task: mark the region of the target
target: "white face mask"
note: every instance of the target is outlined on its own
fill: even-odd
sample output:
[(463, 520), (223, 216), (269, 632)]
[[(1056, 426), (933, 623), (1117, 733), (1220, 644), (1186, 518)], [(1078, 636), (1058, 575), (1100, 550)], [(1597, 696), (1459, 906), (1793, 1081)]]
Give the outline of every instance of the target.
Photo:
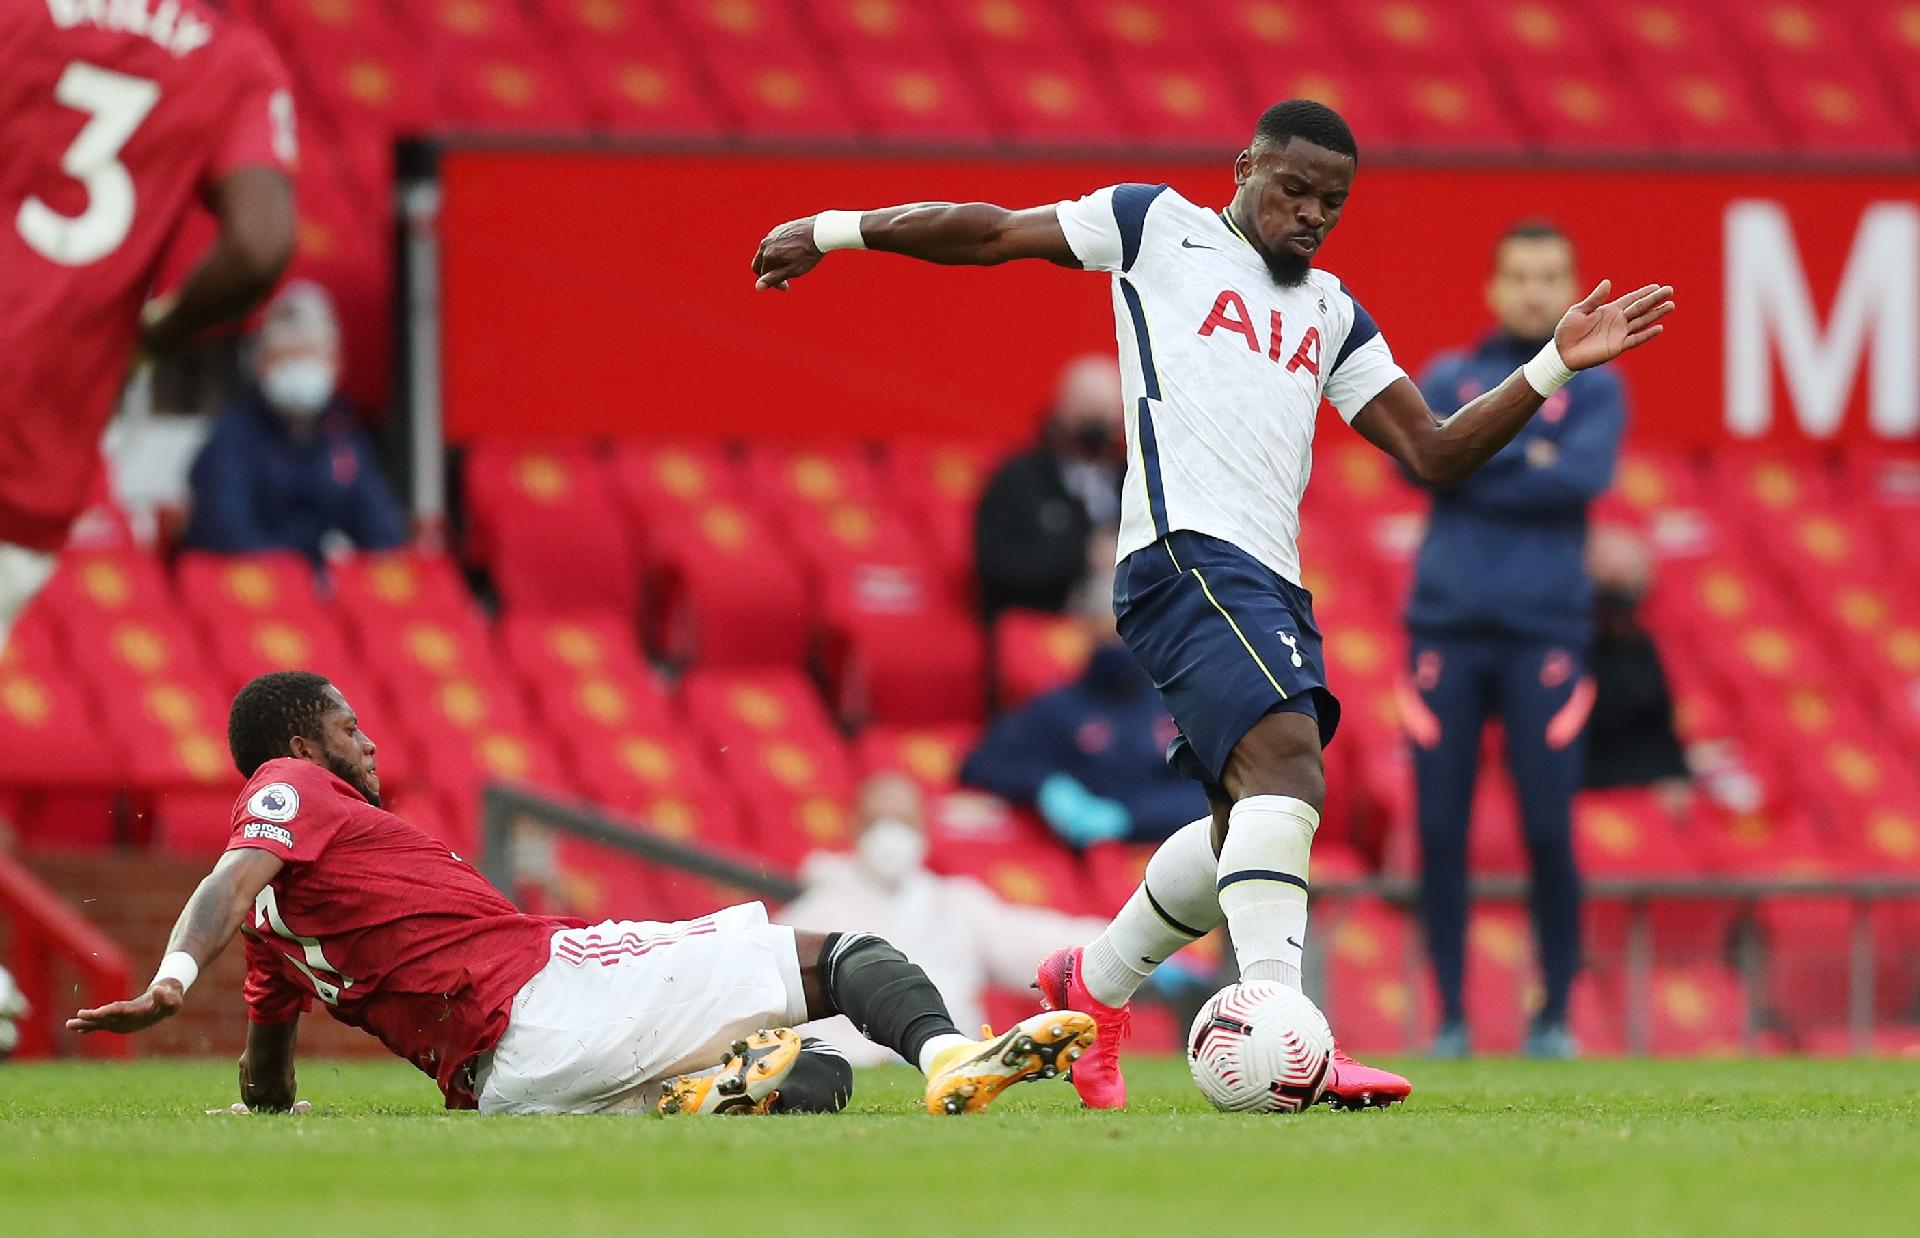
[(882, 819), (869, 826), (857, 841), (855, 851), (858, 861), (868, 874), (886, 886), (897, 886), (920, 870), (926, 853), (926, 841), (922, 832), (914, 826), (895, 819)]
[(261, 390), (270, 404), (283, 413), (300, 416), (316, 416), (326, 409), (334, 394), (336, 378), (335, 367), (327, 361), (316, 357), (295, 357), (273, 363), (260, 376)]

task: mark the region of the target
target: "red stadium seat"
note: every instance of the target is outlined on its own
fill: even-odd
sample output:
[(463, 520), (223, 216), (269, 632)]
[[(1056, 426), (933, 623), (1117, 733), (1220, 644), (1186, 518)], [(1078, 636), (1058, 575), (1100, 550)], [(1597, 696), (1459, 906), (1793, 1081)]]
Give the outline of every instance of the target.
[[(457, 127), (477, 127), (496, 131), (563, 132), (584, 129), (589, 113), (564, 61), (536, 43), (491, 41), (470, 46), (460, 42), (442, 42), (431, 59), (443, 106), (442, 123)], [(448, 0), (449, 4), (470, 3), (474, 0)]]
[(56, 571), (36, 601), (67, 621), (88, 617), (97, 621), (151, 614), (165, 610), (171, 603), (171, 591), (157, 561), (148, 552), (137, 550), (80, 550), (62, 554)]
[(1648, 1051), (1659, 1057), (1729, 1056), (1740, 1052), (1746, 1017), (1746, 1004), (1738, 976), (1722, 963), (1702, 963), (1689, 966), (1665, 966), (1654, 969), (1649, 996)]
[(986, 62), (1009, 56), (1037, 59), (1081, 43), (1067, 21), (1064, 12), (1047, 0), (960, 0), (942, 7), (942, 14), (960, 45), (970, 47), (978, 60)]
[(451, 676), (436, 683), (415, 685), (409, 693), (395, 696), (408, 702), (408, 725), (433, 741), (431, 748), (458, 746), (459, 739), (494, 731), (524, 729), (528, 721), (525, 706), (518, 692), (503, 680), (493, 676), (469, 674)]
[(1020, 139), (1043, 141), (1118, 140), (1129, 136), (1119, 103), (1106, 80), (1067, 43), (1040, 55), (1009, 53), (982, 60), (979, 67), (992, 106), (1005, 131)]
[[(834, 686), (838, 711), (847, 720), (909, 726), (981, 721), (985, 711), (986, 654), (984, 635), (976, 617), (950, 604), (933, 604), (910, 611), (858, 609), (855, 602), (834, 607), (828, 623), (824, 657)], [(855, 578), (843, 592), (844, 598), (877, 591)], [(891, 599), (899, 593), (895, 573), (887, 572), (888, 582), (876, 590)], [(928, 580), (916, 592), (929, 593), (936, 582)]]
[(718, 760), (746, 813), (752, 852), (779, 868), (792, 870), (810, 850), (845, 850), (853, 842), (847, 814), (852, 791), (850, 768), (842, 741), (835, 734), (795, 732), (772, 736), (745, 735), (726, 744)]
[[(424, 133), (433, 123), (439, 109), (430, 74), (414, 71), (406, 36), (392, 23), (379, 15), (384, 6), (361, 0), (349, 7), (355, 12), (376, 14), (350, 30), (333, 30), (310, 25), (290, 35), (291, 46), (299, 53), (299, 70), (313, 97), (343, 131), (372, 131), (383, 135)], [(308, 0), (315, 10), (336, 8), (324, 0)], [(297, 10), (301, 6), (289, 4), (281, 13)]]
[(1326, 946), (1329, 963), (1324, 1008), (1344, 1047), (1358, 1054), (1422, 1051), (1431, 1040), (1435, 1015), (1424, 991), (1426, 971), (1406, 914), (1372, 899), (1345, 899), (1316, 906), (1313, 930)]
[(1125, 101), (1145, 137), (1176, 143), (1211, 145), (1224, 150), (1244, 148), (1259, 110), (1233, 77), (1208, 54), (1185, 46), (1162, 51), (1136, 47), (1115, 48), (1108, 57), (1117, 80), (1127, 83)]
[(576, 46), (595, 45), (632, 52), (655, 51), (673, 53), (679, 50), (679, 36), (659, 19), (651, 0), (536, 0), (532, 7), (539, 22), (562, 42)]
[(740, 502), (743, 497), (740, 470), (736, 462), (721, 449), (713, 446), (658, 445), (633, 441), (615, 446), (611, 476), (617, 490), (642, 525), (696, 513), (716, 502)]
[(752, 450), (748, 456), (745, 480), (769, 510), (779, 512), (800, 508), (816, 508), (844, 504), (873, 504), (878, 498), (877, 479), (872, 457), (858, 446), (791, 449), (773, 446)]
[(1318, 62), (1333, 57), (1343, 60), (1349, 41), (1331, 9), (1301, 0), (1193, 0), (1182, 12), (1200, 14), (1218, 49), (1244, 64), (1275, 65), (1290, 62)]
[(946, 50), (935, 45), (922, 48), (896, 50), (848, 58), (844, 69), (863, 130), (885, 136), (986, 140), (996, 133), (978, 93)]
[(1699, 862), (1689, 837), (1679, 829), (1658, 798), (1645, 788), (1582, 792), (1575, 802), (1574, 823), (1575, 846), (1582, 873), (1597, 876), (1685, 876), (1698, 872)]
[(397, 618), (382, 629), (361, 628), (359, 632), (363, 666), (397, 689), (399, 699), (406, 699), (410, 689), (438, 684), (455, 678), (493, 675), (496, 662), (483, 624), (467, 616), (441, 616), (428, 613)]
[(838, 136), (854, 132), (856, 128), (843, 85), (806, 42), (756, 50), (751, 56), (736, 58), (717, 50), (708, 59), (708, 68), (728, 111), (739, 119), (740, 130), (751, 135)]
[(807, 656), (812, 632), (812, 609), (801, 572), (790, 553), (772, 536), (766, 520), (752, 508), (718, 501), (661, 522), (649, 531), (650, 578), (648, 627), (651, 645), (666, 658), (712, 666), (798, 665)]
[(1035, 697), (1064, 686), (1078, 678), (1092, 652), (1093, 640), (1085, 622), (1075, 617), (1009, 609), (998, 617), (994, 627), (996, 707), (1002, 711), (1016, 708)]
[(960, 768), (979, 739), (980, 727), (962, 723), (922, 727), (869, 726), (858, 737), (853, 754), (858, 773), (863, 777), (885, 772), (905, 773), (916, 780), (929, 797), (943, 795), (956, 787)]
[(1757, 98), (1753, 85), (1737, 67), (1710, 61), (1668, 64), (1629, 60), (1629, 85), (1647, 110), (1649, 124), (1659, 136), (1664, 147), (1685, 151), (1771, 151), (1781, 149), (1784, 135)]
[(1429, 66), (1413, 65), (1403, 70), (1379, 71), (1374, 84), (1396, 111), (1407, 138), (1424, 145), (1456, 149), (1508, 149), (1524, 145), (1524, 137), (1514, 118), (1500, 102), (1478, 62), (1470, 58)]
[[(273, 671), (309, 670), (335, 680), (352, 702), (355, 677), (367, 677), (360, 661), (350, 653), (344, 637), (328, 610), (291, 611), (269, 616), (241, 613), (203, 617), (202, 625), (224, 684), (234, 691), (255, 676)], [(371, 711), (371, 702), (354, 701), (356, 708)]]
[(245, 613), (261, 616), (295, 611), (308, 612), (320, 606), (314, 569), (304, 557), (291, 551), (252, 555), (225, 555), (191, 551), (181, 554), (175, 568), (181, 600), (205, 620)]
[(226, 740), (227, 704), (207, 683), (186, 679), (154, 678), (131, 690), (100, 698), (106, 727), (124, 747), (128, 761), (127, 783), (140, 790), (239, 788), (242, 783), (232, 763)]
[[(1470, 10), (1478, 40), (1510, 69), (1582, 70), (1590, 73), (1605, 68), (1604, 44), (1583, 10), (1561, 0), (1473, 0)], [(1510, 72), (1509, 80), (1521, 86), (1520, 78)]]
[(523, 10), (517, 0), (398, 0), (394, 6), (412, 31), (434, 43), (464, 43), (480, 45), (529, 44), (534, 36), (525, 23)]
[(1592, 8), (1587, 14), (1603, 27), (1603, 33), (1630, 63), (1651, 63), (1668, 72), (1677, 64), (1727, 63), (1731, 60), (1720, 19), (1713, 8), (1696, 0), (1628, 0), (1619, 4)]
[(797, 6), (790, 0), (661, 0), (660, 7), (697, 44), (729, 56), (743, 56), (811, 42), (795, 17)]
[(1910, 154), (1915, 145), (1915, 130), (1909, 118), (1900, 114), (1872, 70), (1851, 59), (1821, 62), (1816, 68), (1796, 63), (1773, 66), (1765, 76), (1774, 103), (1804, 150), (1899, 154)]
[(1237, 61), (1240, 75), (1251, 84), (1256, 99), (1275, 101), (1288, 98), (1304, 98), (1321, 102), (1339, 112), (1349, 125), (1362, 148), (1402, 144), (1408, 135), (1394, 103), (1376, 86), (1372, 75), (1350, 63), (1346, 51), (1331, 51), (1298, 58), (1257, 53), (1250, 45), (1245, 55)]
[(947, 32), (937, 18), (938, 6), (904, 0), (801, 0), (811, 24), (851, 62), (855, 59), (940, 46), (947, 42)]
[(6, 663), (0, 663), (0, 782), (11, 787), (54, 786), (113, 787), (123, 779), (127, 767), (119, 745), (104, 735), (91, 697), (76, 679), (48, 664), (15, 665), (11, 653)]
[(672, 706), (662, 687), (648, 674), (588, 673), (575, 678), (532, 675), (525, 678), (531, 700), (554, 734), (577, 735), (599, 732), (616, 732), (637, 728), (665, 728), (672, 725)]
[(1476, 34), (1462, 10), (1437, 0), (1357, 0), (1338, 10), (1351, 32), (1357, 51), (1370, 63), (1388, 67), (1390, 72), (1413, 66), (1455, 65), (1474, 61), (1477, 50)]
[(1179, 0), (1066, 0), (1065, 6), (1069, 20), (1083, 37), (1091, 37), (1106, 54), (1121, 62), (1170, 56), (1192, 58), (1211, 49), (1206, 24), (1195, 21), (1187, 5)]
[(406, 550), (354, 554), (334, 561), (329, 566), (335, 602), (350, 625), (365, 633), (377, 633), (401, 618), (429, 616), (451, 621), (473, 621), (478, 611), (452, 561), (447, 556)]
[(797, 670), (728, 671), (699, 667), (687, 673), (680, 685), (688, 719), (715, 749), (756, 738), (797, 735), (810, 739), (834, 736), (834, 727), (812, 683)]
[(730, 129), (729, 118), (713, 106), (689, 57), (669, 45), (613, 43), (581, 40), (568, 44), (560, 52), (598, 126), (617, 132), (712, 137)]
[(1062, 844), (1051, 841), (1019, 847), (986, 847), (942, 846), (929, 855), (929, 865), (937, 872), (976, 879), (1004, 900), (1021, 905), (1049, 908), (1073, 914), (1087, 914), (1089, 889), (1077, 857)]
[(1466, 998), (1470, 1031), (1475, 1052), (1487, 1054), (1510, 1054), (1518, 1050), (1529, 1013), (1531, 988), (1534, 984), (1532, 938), (1525, 911), (1511, 904), (1481, 904), (1472, 910), (1468, 924), (1466, 970)]
[(509, 611), (502, 614), (496, 631), (509, 662), (528, 683), (538, 680), (566, 682), (594, 675), (639, 676), (645, 673), (632, 626), (616, 615), (557, 616)]
[(1645, 122), (1643, 103), (1602, 65), (1558, 67), (1542, 66), (1519, 61), (1511, 64), (1507, 79), (1520, 103), (1530, 129), (1540, 135), (1547, 146), (1556, 150), (1646, 150), (1655, 142)]
[(974, 571), (973, 528), (979, 497), (992, 472), (992, 460), (985, 451), (971, 445), (951, 444), (901, 444), (890, 447), (879, 481), (882, 498), (918, 522), (949, 579), (965, 594), (971, 594)]
[(1909, 123), (1920, 127), (1920, 16), (1916, 16), (1912, 0), (1864, 0), (1853, 7), (1859, 40), (1870, 61), (1877, 60), (1882, 78), (1892, 85)]
[(1799, 0), (1738, 0), (1708, 0), (1703, 10), (1728, 26), (1734, 35), (1759, 62), (1793, 65), (1813, 73), (1836, 63), (1858, 63), (1862, 52), (1845, 12), (1847, 5), (1826, 5)]

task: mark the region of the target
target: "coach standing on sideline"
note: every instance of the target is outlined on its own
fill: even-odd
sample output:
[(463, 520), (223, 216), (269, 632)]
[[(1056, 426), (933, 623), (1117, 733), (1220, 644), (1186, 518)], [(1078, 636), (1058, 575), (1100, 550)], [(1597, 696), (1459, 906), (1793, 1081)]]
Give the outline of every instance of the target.
[[(1545, 992), (1524, 1044), (1530, 1057), (1567, 1058), (1577, 1051), (1566, 1022), (1570, 987), (1579, 962), (1580, 888), (1571, 839), (1571, 805), (1582, 778), (1582, 733), (1594, 692), (1586, 668), (1592, 621), (1592, 590), (1583, 568), (1588, 506), (1610, 483), (1625, 422), (1622, 385), (1602, 367), (1581, 372), (1553, 395), (1511, 443), (1465, 481), (1436, 491), (1407, 614), (1412, 685), (1403, 712), (1414, 745), (1424, 925), (1443, 1013), (1434, 1056), (1463, 1057), (1470, 1053), (1462, 994), (1467, 914), (1466, 843), (1483, 726), (1489, 717), (1501, 718), (1532, 871), (1532, 915)], [(1470, 349), (1440, 356), (1420, 383), (1435, 413), (1446, 416), (1506, 377), (1550, 337), (1562, 307), (1578, 297), (1572, 242), (1556, 226), (1535, 220), (1513, 226), (1496, 244), (1487, 301), (1499, 328)]]

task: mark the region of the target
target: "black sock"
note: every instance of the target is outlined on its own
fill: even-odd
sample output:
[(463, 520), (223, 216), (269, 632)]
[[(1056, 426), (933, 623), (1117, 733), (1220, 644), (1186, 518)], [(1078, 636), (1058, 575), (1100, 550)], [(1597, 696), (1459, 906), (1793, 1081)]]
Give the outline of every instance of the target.
[(853, 1088), (853, 1071), (850, 1063), (839, 1050), (816, 1038), (803, 1039), (801, 1052), (771, 1107), (772, 1113), (833, 1113), (842, 1111), (849, 1102)]
[(846, 1015), (863, 1036), (896, 1052), (918, 1068), (921, 1048), (935, 1035), (959, 1034), (940, 994), (923, 970), (884, 940), (864, 933), (829, 934), (823, 949), (826, 994), (834, 1012)]

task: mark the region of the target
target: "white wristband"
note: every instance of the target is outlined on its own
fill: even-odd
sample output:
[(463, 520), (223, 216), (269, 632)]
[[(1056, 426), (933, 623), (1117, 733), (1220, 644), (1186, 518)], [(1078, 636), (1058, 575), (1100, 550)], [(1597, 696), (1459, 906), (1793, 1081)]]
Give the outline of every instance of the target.
[(1521, 373), (1529, 385), (1543, 398), (1549, 397), (1569, 380), (1575, 372), (1565, 365), (1553, 340), (1549, 339), (1539, 352), (1522, 367)]
[(845, 249), (866, 249), (860, 226), (863, 211), (827, 210), (816, 215), (813, 230), (813, 242), (822, 253)]
[(167, 955), (162, 961), (152, 983), (157, 984), (164, 980), (172, 979), (180, 982), (183, 992), (191, 988), (199, 973), (199, 967), (192, 955), (184, 951), (176, 951)]

